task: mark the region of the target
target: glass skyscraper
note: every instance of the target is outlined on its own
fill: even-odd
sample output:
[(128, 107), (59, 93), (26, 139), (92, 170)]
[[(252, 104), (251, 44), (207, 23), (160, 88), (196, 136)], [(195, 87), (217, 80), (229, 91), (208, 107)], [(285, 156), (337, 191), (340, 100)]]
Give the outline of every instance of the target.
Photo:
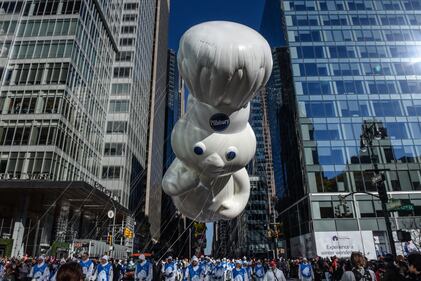
[[(392, 228), (418, 232), (421, 227), (421, 99), (419, 95), (421, 91), (421, 0), (383, 0), (321, 1), (281, 1), (282, 28), (287, 48), (278, 49), (278, 57), (281, 64), (282, 101), (279, 106), (281, 130), (282, 159), (286, 167), (284, 179), (287, 188), (280, 206), (280, 219), (283, 223), (289, 253), (294, 256), (312, 255), (331, 256), (348, 256), (351, 250), (361, 250), (371, 258), (390, 251), (380, 200), (360, 192), (376, 192), (376, 188), (371, 183), (373, 165), (367, 152), (360, 152), (361, 127), (364, 121), (374, 121), (383, 131), (383, 140), (374, 141), (374, 153), (385, 173), (385, 183), (390, 197), (415, 206), (414, 211), (407, 212), (401, 211), (392, 213)], [(338, 194), (346, 195), (352, 192), (358, 192), (346, 199), (347, 213), (335, 212), (339, 205)], [(398, 253), (404, 251), (403, 245), (394, 236)]]

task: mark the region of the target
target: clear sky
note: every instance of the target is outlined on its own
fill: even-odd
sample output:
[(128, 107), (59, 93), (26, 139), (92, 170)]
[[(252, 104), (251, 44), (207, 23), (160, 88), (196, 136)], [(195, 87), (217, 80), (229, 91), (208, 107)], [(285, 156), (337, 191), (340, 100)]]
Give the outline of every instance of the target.
[[(192, 26), (206, 21), (219, 20), (224, 20), (237, 22), (248, 26), (256, 30), (259, 30), (262, 18), (265, 0), (170, 0), (170, 14), (169, 37), (169, 48), (176, 50), (178, 49), (179, 40), (184, 32)], [(207, 224), (207, 246), (204, 254), (210, 254), (212, 245), (213, 229), (213, 224)]]
[(187, 29), (196, 24), (213, 20), (226, 20), (241, 23), (257, 30), (259, 29), (264, 7), (265, 0), (171, 0), (170, 5), (169, 47), (174, 50), (177, 50), (180, 37)]

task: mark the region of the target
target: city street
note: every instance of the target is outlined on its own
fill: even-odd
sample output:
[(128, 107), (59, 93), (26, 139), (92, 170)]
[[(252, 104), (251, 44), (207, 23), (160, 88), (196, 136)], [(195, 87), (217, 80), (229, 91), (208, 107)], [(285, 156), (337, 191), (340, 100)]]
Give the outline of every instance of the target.
[(283, 274), (307, 281), (402, 281), (421, 280), (421, 0), (83, 0), (0, 0), (0, 281), (246, 281), (283, 281)]

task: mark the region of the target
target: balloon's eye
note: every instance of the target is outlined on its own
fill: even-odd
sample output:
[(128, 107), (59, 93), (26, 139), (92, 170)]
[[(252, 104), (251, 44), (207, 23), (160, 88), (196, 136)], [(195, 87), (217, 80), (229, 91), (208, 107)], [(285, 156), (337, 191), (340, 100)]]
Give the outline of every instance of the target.
[(194, 153), (197, 155), (202, 155), (204, 154), (206, 150), (206, 146), (201, 142), (197, 143), (196, 143), (193, 149)]
[(226, 159), (229, 161), (233, 160), (236, 156), (237, 156), (238, 152), (237, 148), (233, 147), (229, 147), (226, 153)]

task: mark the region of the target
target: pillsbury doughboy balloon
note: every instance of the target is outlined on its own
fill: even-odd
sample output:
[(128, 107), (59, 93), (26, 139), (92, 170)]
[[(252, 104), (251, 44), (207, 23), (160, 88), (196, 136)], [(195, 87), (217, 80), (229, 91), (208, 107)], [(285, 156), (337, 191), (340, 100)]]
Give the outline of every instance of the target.
[(163, 177), (163, 191), (171, 197), (176, 207), (181, 213), (194, 220), (204, 222), (235, 218), (243, 211), (248, 201), (250, 193), (249, 178), (245, 167), (255, 155), (256, 141), (254, 133), (249, 123), (249, 102), (266, 83), (271, 73), (272, 67), (271, 50), (266, 40), (258, 33), (252, 29), (237, 23), (221, 21), (214, 21), (200, 24), (192, 27), (181, 37), (178, 55), (178, 65), (180, 73), (190, 91), (186, 113), (176, 124), (173, 130), (171, 141), (176, 158)]

